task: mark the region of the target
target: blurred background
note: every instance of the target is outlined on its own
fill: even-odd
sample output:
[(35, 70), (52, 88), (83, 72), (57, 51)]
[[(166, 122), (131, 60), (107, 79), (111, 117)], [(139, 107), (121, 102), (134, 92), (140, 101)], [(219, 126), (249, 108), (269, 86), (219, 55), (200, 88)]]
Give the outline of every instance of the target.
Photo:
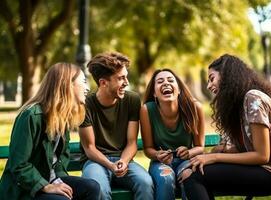
[[(46, 70), (54, 63), (63, 61), (79, 64), (86, 73), (85, 66), (92, 56), (105, 51), (119, 51), (129, 56), (132, 62), (129, 71), (130, 89), (138, 92), (143, 95), (148, 81), (153, 71), (157, 68), (172, 68), (189, 87), (194, 96), (203, 103), (206, 116), (206, 133), (215, 133), (215, 128), (211, 126), (211, 112), (209, 106), (212, 96), (206, 89), (208, 64), (217, 57), (225, 53), (234, 54), (246, 61), (249, 65), (270, 80), (271, 74), (270, 64), (271, 56), (271, 0), (265, 0), (128, 0), (18, 0), (0, 0), (0, 145), (8, 145), (13, 122), (19, 107), (34, 94)], [(91, 90), (95, 90), (95, 85), (90, 76), (89, 81)], [(4, 163), (0, 160), (0, 175), (1, 175)], [(74, 132), (72, 139), (78, 141), (78, 135)]]

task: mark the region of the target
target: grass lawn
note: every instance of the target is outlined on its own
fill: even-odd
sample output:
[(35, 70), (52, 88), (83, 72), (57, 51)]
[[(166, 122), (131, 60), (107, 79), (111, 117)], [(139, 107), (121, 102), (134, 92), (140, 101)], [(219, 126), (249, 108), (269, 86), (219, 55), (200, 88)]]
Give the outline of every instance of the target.
[[(1, 115), (0, 122), (0, 146), (3, 145), (8, 145), (10, 140), (10, 135), (14, 121), (15, 118), (17, 114), (17, 112), (13, 110), (1, 110), (0, 108), (0, 117)], [(135, 157), (135, 161), (139, 163), (146, 169), (148, 169), (149, 164), (149, 160), (144, 154), (142, 151), (139, 151)], [(243, 197), (216, 197), (216, 200), (242, 200), (245, 198)], [(0, 177), (2, 175), (6, 161), (7, 160), (1, 159), (0, 160)], [(77, 133), (72, 133), (71, 136), (71, 141), (79, 141), (79, 137)], [(259, 197), (253, 199), (255, 200), (271, 200), (271, 196), (269, 197)], [(207, 126), (206, 130), (208, 130), (205, 132), (211, 133), (209, 132), (214, 132), (212, 128), (213, 127)], [(79, 176), (81, 175), (81, 172), (71, 172), (70, 175), (74, 175)], [(210, 121), (210, 119), (209, 118), (207, 121), (208, 125)]]

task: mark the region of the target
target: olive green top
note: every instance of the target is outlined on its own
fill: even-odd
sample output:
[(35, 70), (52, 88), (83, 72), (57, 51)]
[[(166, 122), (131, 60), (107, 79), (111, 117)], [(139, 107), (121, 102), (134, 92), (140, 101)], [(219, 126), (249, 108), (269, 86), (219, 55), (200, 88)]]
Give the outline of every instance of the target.
[[(93, 126), (94, 133), (95, 137), (95, 142), (96, 148), (106, 155), (115, 156), (120, 156), (122, 152), (126, 146), (127, 142), (127, 133), (128, 125), (129, 121), (138, 121), (141, 102), (138, 94), (134, 92), (130, 91), (126, 91), (123, 99), (118, 99), (116, 103), (112, 106), (106, 107), (100, 104), (96, 96), (96, 93), (93, 93), (88, 96), (86, 100), (86, 116), (84, 122), (79, 127), (84, 127)], [(84, 153), (81, 159), (85, 161), (87, 158)]]
[[(39, 105), (33, 105), (20, 113), (17, 117), (14, 124), (11, 136), (11, 139), (9, 147), (9, 157), (7, 163), (0, 181), (0, 200), (29, 200), (33, 198), (38, 191), (48, 184), (50, 176), (50, 170), (52, 169), (53, 157), (53, 147), (55, 147), (45, 131), (45, 121), (43, 113)], [(56, 150), (56, 154), (59, 159), (54, 168), (57, 177), (62, 177), (67, 175), (67, 170), (66, 170), (69, 160), (69, 133), (67, 130), (64, 138), (60, 139), (59, 144)]]
[(155, 149), (159, 151), (160, 147), (164, 150), (165, 150), (169, 149), (174, 150), (180, 146), (186, 146), (186, 147), (190, 148), (192, 147), (193, 137), (191, 133), (187, 133), (184, 128), (183, 121), (182, 123), (181, 116), (176, 129), (177, 130), (171, 130), (165, 126), (161, 118), (161, 116), (156, 103), (154, 102), (147, 102), (146, 104), (151, 125), (152, 130), (152, 134), (154, 142)]

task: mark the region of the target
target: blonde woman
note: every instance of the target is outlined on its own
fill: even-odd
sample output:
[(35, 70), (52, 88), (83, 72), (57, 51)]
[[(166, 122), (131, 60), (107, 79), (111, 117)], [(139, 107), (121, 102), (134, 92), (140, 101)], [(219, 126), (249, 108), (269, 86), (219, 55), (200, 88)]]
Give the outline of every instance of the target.
[(0, 199), (5, 200), (10, 199), (14, 200), (45, 199), (56, 200), (79, 199), (100, 199), (100, 188), (97, 182), (79, 177), (74, 177), (68, 176), (66, 169), (69, 161), (69, 150), (68, 146), (70, 137), (69, 131), (79, 125), (84, 118), (85, 112), (84, 108), (85, 96), (88, 90), (83, 72), (76, 65), (65, 63), (57, 63), (50, 68), (44, 78), (36, 95), (23, 105), (20, 112), (15, 121), (11, 136), (10, 149), (10, 155), (1, 179), (0, 186)]

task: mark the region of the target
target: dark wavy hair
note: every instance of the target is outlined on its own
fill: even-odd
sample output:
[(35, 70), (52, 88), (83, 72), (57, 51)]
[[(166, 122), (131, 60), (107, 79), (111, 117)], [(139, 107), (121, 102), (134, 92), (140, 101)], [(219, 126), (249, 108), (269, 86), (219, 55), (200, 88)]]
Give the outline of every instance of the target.
[(130, 61), (128, 57), (120, 53), (116, 52), (108, 52), (104, 53), (98, 54), (96, 56), (91, 59), (87, 65), (89, 71), (92, 75), (93, 78), (99, 87), (99, 79), (103, 78), (107, 79), (114, 74), (124, 67), (128, 68), (130, 64)]
[(151, 101), (155, 102), (154, 91), (155, 83), (155, 79), (158, 74), (165, 71), (170, 72), (175, 78), (179, 87), (180, 92), (180, 96), (179, 94), (178, 99), (179, 109), (180, 115), (183, 120), (185, 130), (190, 133), (198, 134), (198, 129), (197, 131), (199, 119), (196, 107), (195, 100), (189, 91), (187, 87), (181, 80), (172, 70), (168, 69), (164, 68), (166, 69), (159, 69), (154, 72), (148, 84), (145, 94), (143, 102), (146, 103)]
[(239, 151), (244, 151), (241, 132), (241, 119), (243, 112), (243, 105), (244, 97), (247, 92), (252, 89), (256, 89), (261, 91), (265, 93), (271, 97), (271, 88), (270, 83), (265, 80), (261, 77), (254, 71), (247, 66), (240, 58), (227, 54), (220, 57), (214, 61), (209, 65), (209, 69), (212, 69), (219, 72), (220, 78), (218, 92), (217, 94), (211, 103), (211, 106), (213, 111), (212, 118), (215, 123), (218, 130), (221, 134), (225, 134), (229, 136), (232, 142), (235, 144)]

